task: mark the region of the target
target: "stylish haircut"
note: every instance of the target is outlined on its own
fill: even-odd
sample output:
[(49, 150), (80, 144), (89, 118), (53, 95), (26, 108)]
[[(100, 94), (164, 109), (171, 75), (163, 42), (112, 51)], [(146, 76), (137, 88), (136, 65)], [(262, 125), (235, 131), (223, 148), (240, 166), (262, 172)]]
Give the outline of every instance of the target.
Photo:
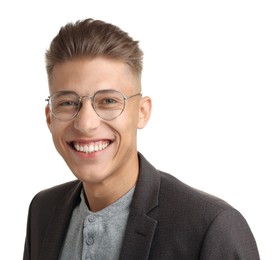
[(56, 64), (76, 59), (85, 58), (91, 58), (102, 57), (121, 61), (129, 65), (134, 75), (141, 76), (143, 64), (143, 53), (139, 47), (138, 41), (134, 41), (128, 34), (115, 25), (100, 20), (88, 19), (80, 20), (74, 23), (68, 23), (62, 27), (52, 41), (49, 48), (45, 53), (46, 63), (46, 68), (48, 76), (48, 80), (50, 81), (53, 69)]

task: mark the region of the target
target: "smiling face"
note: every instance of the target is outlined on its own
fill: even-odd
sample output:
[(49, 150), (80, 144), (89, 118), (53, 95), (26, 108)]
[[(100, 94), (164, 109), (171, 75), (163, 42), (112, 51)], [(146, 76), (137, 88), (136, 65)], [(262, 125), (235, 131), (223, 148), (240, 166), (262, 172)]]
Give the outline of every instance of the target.
[[(101, 184), (108, 182), (114, 185), (121, 183), (135, 182), (138, 174), (137, 140), (137, 128), (143, 128), (146, 124), (150, 116), (151, 104), (150, 98), (138, 95), (126, 101), (125, 109), (121, 115), (114, 119), (109, 121), (104, 120), (99, 117), (94, 110), (91, 104), (91, 99), (83, 98), (81, 108), (77, 116), (71, 120), (65, 122), (57, 119), (51, 115), (48, 105), (46, 108), (46, 113), (47, 123), (52, 135), (53, 140), (56, 148), (76, 177), (85, 183), (94, 185)], [(51, 95), (59, 91), (74, 91), (80, 96), (91, 96), (97, 91), (105, 89), (113, 89), (122, 93), (126, 96), (134, 95), (140, 91), (140, 81), (131, 71), (126, 63), (103, 58), (97, 58), (93, 59), (84, 59), (69, 61), (55, 65), (50, 82), (50, 93)]]

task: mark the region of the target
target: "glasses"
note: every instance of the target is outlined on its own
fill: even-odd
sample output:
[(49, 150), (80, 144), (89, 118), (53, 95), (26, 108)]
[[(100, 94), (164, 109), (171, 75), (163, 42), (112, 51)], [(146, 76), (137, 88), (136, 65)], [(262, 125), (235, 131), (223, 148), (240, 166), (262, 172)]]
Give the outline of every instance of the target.
[(101, 118), (105, 120), (112, 120), (116, 118), (121, 115), (124, 110), (126, 101), (131, 98), (143, 94), (139, 93), (130, 96), (126, 96), (119, 91), (107, 89), (98, 91), (92, 96), (80, 96), (76, 93), (72, 91), (59, 91), (48, 97), (45, 101), (47, 101), (52, 115), (59, 120), (64, 121), (68, 121), (76, 117), (79, 111), (82, 106), (82, 100), (85, 98), (91, 99), (91, 104), (97, 115)]

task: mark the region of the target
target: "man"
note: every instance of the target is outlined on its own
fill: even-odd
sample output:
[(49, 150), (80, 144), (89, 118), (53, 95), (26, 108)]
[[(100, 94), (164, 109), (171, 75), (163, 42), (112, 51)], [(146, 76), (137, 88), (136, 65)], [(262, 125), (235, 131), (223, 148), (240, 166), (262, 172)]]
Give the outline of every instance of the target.
[(151, 98), (141, 95), (142, 52), (137, 42), (117, 27), (99, 20), (88, 19), (65, 25), (53, 40), (46, 54), (46, 63), (50, 94), (46, 108), (46, 120), (56, 148), (75, 176), (77, 180), (42, 191), (35, 196), (30, 205), (24, 254), (24, 260), (115, 259), (136, 260), (219, 259), (260, 259), (254, 238), (246, 221), (240, 213), (224, 201), (190, 187), (168, 174), (155, 169), (137, 150), (137, 129), (142, 129), (148, 122), (151, 111)]

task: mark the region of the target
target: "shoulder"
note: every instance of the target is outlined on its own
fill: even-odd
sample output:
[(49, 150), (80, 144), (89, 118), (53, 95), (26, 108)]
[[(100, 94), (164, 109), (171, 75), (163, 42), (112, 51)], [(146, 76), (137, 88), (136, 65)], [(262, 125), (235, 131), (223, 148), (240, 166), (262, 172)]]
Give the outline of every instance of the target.
[(241, 259), (252, 259), (260, 260), (257, 245), (253, 234), (246, 220), (241, 213), (237, 210), (233, 208), (227, 208), (226, 210), (220, 211), (210, 223), (207, 228), (202, 245), (201, 250), (201, 259), (232, 259), (236, 258)]
[(211, 224), (219, 228), (224, 227), (222, 226), (231, 227), (230, 223), (234, 225), (239, 225), (239, 224), (247, 229), (248, 227), (244, 218), (240, 212), (226, 201), (221, 198), (197, 189), (184, 183), (170, 174), (159, 171), (161, 180), (160, 184), (159, 199), (159, 210), (177, 221), (185, 222), (191, 226), (197, 226), (205, 233)]
[(188, 185), (181, 181), (175, 177), (165, 172), (159, 171), (161, 181), (160, 186), (160, 195), (165, 199), (175, 201), (179, 205), (187, 207), (204, 208), (206, 211), (206, 207), (212, 208), (216, 211), (222, 211), (226, 209), (233, 208), (231, 205), (224, 200), (218, 197), (195, 188)]
[(57, 185), (43, 190), (37, 193), (34, 197), (31, 203), (31, 207), (47, 207), (47, 205), (52, 206), (54, 205), (57, 206), (65, 204), (79, 194), (82, 187), (82, 185), (80, 181), (76, 180)]
[[(153, 205), (158, 205), (153, 212), (160, 212), (160, 214), (182, 216), (182, 211), (187, 218), (195, 217), (196, 219), (203, 218), (214, 218), (216, 214), (224, 210), (233, 207), (222, 199), (192, 187), (186, 184), (172, 175), (159, 170), (153, 166), (139, 153), (140, 163), (140, 167), (139, 178), (137, 184), (137, 193), (140, 196), (136, 200), (135, 206), (142, 208), (151, 209)], [(148, 203), (148, 207), (144, 205)]]
[[(233, 259), (237, 256), (241, 259), (259, 259), (255, 240), (251, 231), (245, 219), (239, 211), (223, 199), (190, 186), (186, 184), (172, 175), (158, 170), (148, 163), (143, 159), (142, 164), (141, 181), (138, 182), (139, 194), (143, 191), (142, 198), (137, 204), (141, 208), (150, 201), (153, 207), (149, 207), (148, 216), (157, 222), (155, 245), (157, 255), (166, 254), (170, 251), (163, 249), (165, 244), (173, 252), (180, 252), (181, 258), (206, 259)], [(189, 247), (188, 251), (182, 250)]]

